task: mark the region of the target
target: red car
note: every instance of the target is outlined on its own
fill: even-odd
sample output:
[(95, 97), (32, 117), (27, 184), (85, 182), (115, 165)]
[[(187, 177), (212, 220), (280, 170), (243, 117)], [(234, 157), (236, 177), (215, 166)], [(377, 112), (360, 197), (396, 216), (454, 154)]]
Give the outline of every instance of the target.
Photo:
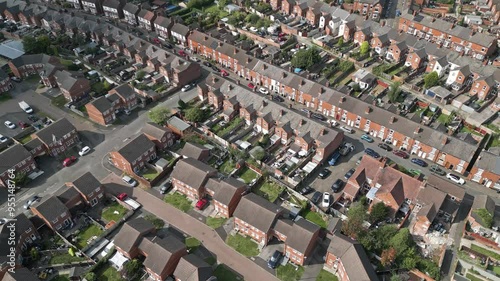
[(76, 161), (76, 157), (74, 156), (70, 156), (72, 157), (69, 157), (65, 159), (64, 158), (63, 165), (64, 167), (68, 167), (69, 166)]
[(186, 57), (187, 55), (183, 50), (179, 50), (178, 54), (183, 57)]
[(203, 199), (198, 200), (195, 206), (197, 210), (203, 210), (208, 204), (208, 200), (205, 198), (201, 198)]
[(256, 86), (252, 83), (249, 83), (248, 86), (250, 89), (254, 89), (255, 87)]
[(221, 75), (224, 77), (229, 76), (229, 73), (227, 71), (223, 70), (221, 70)]
[(153, 43), (157, 44), (161, 44), (161, 42), (158, 38), (154, 38), (152, 39)]
[(29, 128), (29, 124), (26, 123), (21, 121), (21, 122), (18, 123), (19, 126), (23, 129), (27, 128), (28, 126)]
[(122, 201), (123, 201), (129, 196), (125, 193), (122, 193), (118, 195), (117, 198)]
[(393, 154), (400, 157), (405, 159), (409, 158), (409, 156), (407, 152), (400, 150), (396, 150), (392, 152), (394, 153)]

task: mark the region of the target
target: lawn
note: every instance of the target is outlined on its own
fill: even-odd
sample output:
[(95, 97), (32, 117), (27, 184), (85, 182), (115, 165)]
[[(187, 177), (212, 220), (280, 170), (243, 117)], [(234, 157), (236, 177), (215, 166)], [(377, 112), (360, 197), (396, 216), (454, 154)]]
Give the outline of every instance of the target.
[(207, 13), (209, 13), (215, 15), (219, 15), (220, 18), (228, 17), (229, 13), (223, 10), (221, 10), (216, 4), (209, 7), (204, 8), (204, 12)]
[(142, 175), (143, 177), (149, 181), (151, 181), (157, 177), (159, 173), (156, 169), (152, 168), (148, 168)]
[(64, 106), (67, 102), (66, 98), (62, 94), (56, 97), (51, 100), (51, 104), (60, 108), (63, 108)]
[(323, 228), (326, 228), (327, 224), (327, 223), (322, 217), (320, 213), (311, 211), (312, 210), (307, 209), (302, 212), (302, 216), (306, 219), (318, 225)]
[(51, 279), (51, 281), (70, 281), (69, 276), (70, 275), (59, 275)]
[(32, 140), (32, 139), (31, 135), (28, 135), (23, 138), (18, 141), (22, 144), (25, 144)]
[(127, 209), (118, 203), (117, 202), (113, 202), (113, 203), (104, 209), (101, 216), (106, 222), (110, 222), (113, 221), (117, 222), (126, 214), (127, 210)]
[(193, 237), (188, 237), (185, 239), (185, 243), (187, 247), (189, 252), (192, 252), (196, 250), (201, 244), (201, 242), (195, 238)]
[(449, 115), (447, 115), (442, 113), (442, 115), (441, 113), (437, 119), (438, 122), (442, 124), (446, 125), (446, 124), (449, 120)]
[(211, 256), (208, 257), (203, 260), (210, 265), (213, 265), (217, 263), (217, 259), (215, 257)]
[(472, 281), (484, 281), (483, 279), (476, 277), (476, 276), (469, 273), (468, 274), (467, 272), (466, 277)]
[(257, 243), (253, 241), (250, 237), (244, 237), (239, 234), (237, 234), (233, 236), (229, 235), (226, 241), (226, 243), (231, 247), (243, 255), (248, 257), (257, 256), (259, 253), (258, 247)]
[(239, 117), (237, 117), (229, 122), (223, 129), (217, 132), (217, 135), (221, 137), (223, 137), (227, 134), (229, 133), (236, 128), (239, 124), (243, 122), (243, 120)]
[(68, 264), (74, 262), (84, 261), (86, 259), (82, 257), (72, 256), (68, 253), (67, 252), (63, 252), (61, 253), (53, 254), (49, 261), (50, 266), (51, 265), (62, 264)]
[(0, 103), (8, 100), (12, 99), (12, 96), (11, 95), (7, 93), (4, 93), (0, 95)]
[(214, 229), (221, 227), (227, 220), (227, 218), (220, 217), (216, 218), (212, 217), (207, 217), (206, 222), (206, 224), (210, 227)]
[(493, 135), (492, 135), (491, 139), (492, 139), (489, 145), (489, 147), (500, 147), (500, 135), (496, 134), (495, 134)]
[(177, 192), (169, 194), (167, 194), (164, 199), (164, 201), (170, 204), (176, 208), (184, 212), (186, 212), (192, 209), (191, 203), (187, 198), (186, 196)]
[(279, 266), (276, 271), (276, 274), (279, 279), (285, 281), (296, 281), (300, 280), (301, 277), (304, 272), (304, 268), (300, 266), (296, 267), (290, 263), (286, 264), (288, 265), (283, 266)]
[(271, 181), (267, 181), (254, 190), (255, 193), (265, 198), (271, 202), (274, 202), (278, 197), (280, 195), (284, 188), (275, 183)]
[(472, 244), (471, 247), (471, 249), (477, 252), (488, 256), (497, 260), (500, 260), (500, 254), (498, 254), (494, 252), (489, 250), (482, 247), (480, 247), (474, 244)]
[(217, 266), (217, 267), (214, 271), (214, 276), (216, 276), (218, 281), (229, 281), (242, 280), (235, 273), (222, 264), (221, 264)]
[(235, 164), (231, 159), (227, 159), (219, 168), (219, 171), (222, 173), (228, 174), (232, 172), (235, 168)]
[(103, 231), (99, 226), (92, 224), (84, 230), (82, 231), (77, 235), (78, 239), (76, 245), (81, 249), (88, 245), (88, 241), (89, 239), (95, 236), (98, 237), (103, 233)]
[(103, 266), (96, 272), (97, 280), (104, 281), (120, 281), (124, 279), (122, 277), (121, 279), (120, 273), (115, 269), (109, 265), (105, 265), (107, 266)]
[(338, 281), (338, 277), (333, 274), (327, 271), (322, 269), (316, 279), (316, 281)]
[(252, 170), (245, 166), (246, 167), (243, 167), (239, 173), (239, 177), (247, 184), (249, 184), (252, 180), (257, 178), (258, 176), (258, 174)]

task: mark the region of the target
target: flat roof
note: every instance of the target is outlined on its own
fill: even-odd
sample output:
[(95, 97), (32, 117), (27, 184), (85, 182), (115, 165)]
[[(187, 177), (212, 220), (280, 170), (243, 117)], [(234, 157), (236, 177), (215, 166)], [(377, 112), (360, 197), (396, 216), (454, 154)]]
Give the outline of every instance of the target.
[(9, 40), (0, 44), (0, 55), (9, 59), (14, 59), (19, 57), (25, 54), (23, 46), (22, 41), (14, 40)]

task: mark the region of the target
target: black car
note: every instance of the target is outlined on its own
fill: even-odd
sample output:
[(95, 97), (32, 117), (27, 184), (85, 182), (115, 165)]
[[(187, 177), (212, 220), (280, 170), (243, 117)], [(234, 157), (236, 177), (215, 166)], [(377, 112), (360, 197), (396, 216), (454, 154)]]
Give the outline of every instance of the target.
[(210, 67), (213, 69), (211, 70), (214, 70), (216, 72), (220, 72), (220, 69), (215, 66)]
[(284, 102), (284, 99), (281, 97), (277, 95), (274, 95), (272, 98), (273, 101), (282, 102)]
[(311, 113), (311, 117), (321, 121), (325, 121), (326, 119), (326, 117), (322, 115), (317, 113), (313, 113), (312, 115)]
[(206, 61), (204, 61), (203, 64), (204, 65), (208, 67), (212, 67), (212, 64), (210, 62)]
[(172, 183), (169, 179), (161, 188), (160, 190), (160, 194), (166, 194), (172, 187)]
[(309, 186), (306, 186), (302, 188), (299, 192), (299, 194), (304, 195), (306, 195), (312, 192), (313, 190), (313, 188)]
[(319, 173), (319, 177), (322, 179), (324, 179), (328, 177), (331, 173), (331, 171), (329, 169), (325, 168)]
[(424, 161), (420, 159), (416, 158), (412, 158), (411, 161), (412, 163), (422, 167), (426, 167), (427, 165), (428, 164)]
[(38, 121), (39, 120), (38, 117), (37, 117), (34, 115), (29, 115), (28, 118), (29, 121), (34, 122)]
[(276, 250), (273, 254), (268, 261), (268, 267), (272, 269), (276, 268), (278, 266), (279, 262), (280, 261), (282, 257), (282, 253), (277, 250)]
[(318, 191), (316, 191), (313, 195), (311, 199), (311, 201), (315, 204), (317, 204), (320, 200), (322, 197), (322, 193)]
[(347, 180), (348, 179), (354, 174), (355, 170), (356, 169), (352, 168), (344, 175), (344, 178)]
[(331, 188), (334, 193), (335, 193), (339, 192), (344, 185), (344, 183), (341, 179), (337, 179), (333, 184)]
[(173, 47), (171, 44), (167, 43), (163, 43), (163, 47), (170, 49), (174, 48)]
[(374, 158), (379, 158), (380, 156), (379, 154), (372, 149), (370, 148), (366, 148), (365, 151), (366, 154)]
[(384, 143), (380, 143), (379, 142), (378, 147), (386, 151), (391, 151), (392, 149), (393, 148), (388, 145), (389, 144)]

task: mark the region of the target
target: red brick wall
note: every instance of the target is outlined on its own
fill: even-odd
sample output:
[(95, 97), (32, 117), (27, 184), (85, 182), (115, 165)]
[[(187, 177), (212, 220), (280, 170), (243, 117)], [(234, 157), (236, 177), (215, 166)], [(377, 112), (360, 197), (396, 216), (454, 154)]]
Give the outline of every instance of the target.
[(245, 222), (239, 219), (240, 218), (235, 218), (235, 227), (239, 227), (239, 232), (248, 236), (260, 243), (264, 241), (267, 245), (268, 238), (268, 234), (267, 234), (262, 231), (257, 229), (250, 225), (245, 225)]

